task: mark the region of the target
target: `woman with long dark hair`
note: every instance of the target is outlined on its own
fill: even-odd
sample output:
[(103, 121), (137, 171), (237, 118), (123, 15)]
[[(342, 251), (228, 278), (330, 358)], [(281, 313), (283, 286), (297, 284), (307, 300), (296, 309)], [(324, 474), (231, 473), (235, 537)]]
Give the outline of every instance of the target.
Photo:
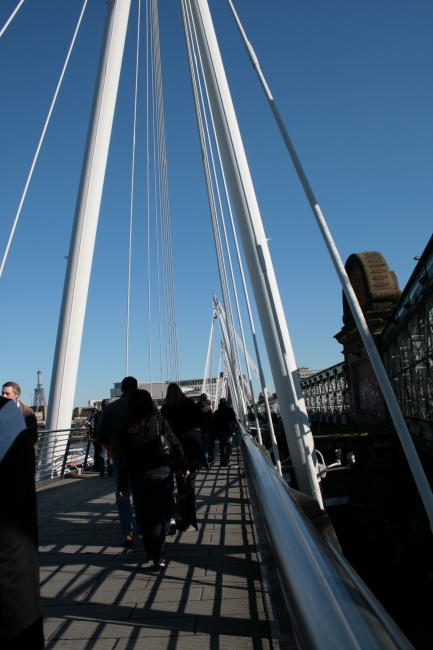
[(158, 441), (160, 432), (170, 441), (177, 460), (177, 471), (181, 474), (187, 474), (187, 463), (183, 448), (165, 419), (155, 414), (155, 408), (149, 391), (137, 389), (131, 393), (123, 429), (120, 439), (120, 466), (119, 487), (120, 495), (126, 498), (128, 493), (128, 474), (140, 508), (140, 518), (144, 547), (149, 559), (153, 561), (155, 570), (164, 568), (165, 535), (166, 535), (164, 518), (166, 502), (169, 495), (169, 490), (171, 469), (166, 458), (161, 459)]
[[(188, 519), (193, 526), (198, 527), (195, 513), (195, 502), (194, 497), (196, 472), (200, 469), (207, 466), (207, 460), (203, 448), (199, 430), (197, 426), (203, 419), (203, 413), (197, 404), (190, 398), (186, 397), (179, 386), (175, 383), (170, 383), (167, 389), (166, 399), (161, 409), (161, 413), (168, 421), (174, 433), (181, 443), (184, 449), (188, 465), (189, 475), (185, 478), (177, 476), (178, 492), (186, 492), (188, 503)], [(189, 526), (185, 525), (182, 530)]]

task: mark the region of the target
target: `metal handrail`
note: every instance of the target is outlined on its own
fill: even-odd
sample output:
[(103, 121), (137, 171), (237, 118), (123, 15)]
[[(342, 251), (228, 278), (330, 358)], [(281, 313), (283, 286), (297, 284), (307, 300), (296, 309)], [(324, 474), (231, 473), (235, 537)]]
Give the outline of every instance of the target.
[[(76, 427), (68, 429), (48, 430), (38, 431), (38, 438), (35, 448), (36, 474), (35, 481), (38, 486), (62, 479), (80, 469), (84, 470), (89, 469), (87, 465), (90, 447), (93, 441), (89, 428)], [(78, 443), (85, 442), (86, 446), (83, 468), (69, 468), (66, 462), (71, 451), (70, 447), (72, 443)], [(52, 440), (49, 448), (44, 448), (45, 434), (59, 434)], [(83, 432), (81, 436), (72, 435), (77, 432)], [(41, 465), (44, 468), (40, 471)]]
[(413, 647), (349, 564), (327, 538), (318, 532), (286, 489), (281, 479), (271, 464), (262, 454), (247, 431), (240, 426), (241, 438), (256, 490), (278, 572), (280, 582), (299, 648), (310, 650), (333, 650), (340, 648), (347, 650), (409, 650)]

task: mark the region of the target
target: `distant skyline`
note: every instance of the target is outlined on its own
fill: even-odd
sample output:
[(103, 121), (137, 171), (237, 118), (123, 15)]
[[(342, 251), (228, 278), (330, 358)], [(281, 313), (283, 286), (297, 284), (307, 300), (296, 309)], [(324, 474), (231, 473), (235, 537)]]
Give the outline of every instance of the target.
[[(235, 0), (235, 7), (254, 49), (344, 261), (354, 252), (373, 250), (381, 251), (403, 289), (432, 232), (433, 110), (433, 4), (424, 0), (409, 2), (290, 0)], [(37, 370), (41, 369), (47, 399), (75, 204), (106, 9), (105, 0), (92, 0), (88, 5), (21, 215), (0, 284), (1, 383), (12, 380), (21, 384), (23, 401), (28, 402), (37, 384)], [(333, 337), (343, 325), (341, 288), (264, 97), (249, 62), (226, 2), (209, 0), (210, 7), (260, 207), (298, 365), (320, 370), (342, 360), (341, 348)], [(220, 292), (179, 7), (178, 3), (159, 2), (159, 10), (169, 192), (181, 378), (203, 377), (212, 315), (212, 295)], [(133, 0), (97, 235), (75, 400), (77, 406), (109, 395), (110, 386), (125, 375), (125, 323), (130, 174), (137, 1)], [(33, 2), (26, 0), (0, 41), (0, 257), (3, 252), (30, 165), (81, 8), (83, 0)], [(128, 372), (141, 381), (149, 380), (145, 218), (145, 131), (142, 113), (145, 102), (145, 68), (143, 43), (139, 87), (136, 183), (132, 272), (130, 360)], [(153, 381), (160, 381), (156, 320), (152, 318)], [(18, 0), (3, 0), (0, 6), (0, 30), (16, 6)], [(269, 366), (265, 363), (267, 384), (273, 387)], [(218, 364), (216, 339), (214, 374)], [(152, 304), (156, 313), (156, 287)], [(249, 353), (254, 349), (248, 334)]]

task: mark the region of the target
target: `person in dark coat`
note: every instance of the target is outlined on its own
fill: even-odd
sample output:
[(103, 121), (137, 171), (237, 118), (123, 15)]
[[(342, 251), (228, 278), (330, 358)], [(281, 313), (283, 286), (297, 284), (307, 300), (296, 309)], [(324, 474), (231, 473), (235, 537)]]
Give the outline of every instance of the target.
[[(133, 534), (135, 529), (132, 510), (129, 498), (124, 500), (120, 495), (119, 484), (120, 462), (120, 436), (125, 420), (129, 399), (131, 394), (138, 386), (137, 380), (133, 377), (125, 377), (122, 381), (121, 388), (122, 394), (119, 399), (109, 403), (104, 409), (97, 426), (97, 441), (106, 448), (113, 461), (113, 467), (116, 485), (116, 503), (119, 513), (120, 525), (124, 538), (123, 545), (128, 546), (133, 545)], [(134, 505), (136, 513), (137, 528), (140, 527), (138, 506), (134, 500)]]
[(167, 389), (166, 399), (161, 408), (161, 415), (167, 419), (174, 433), (181, 443), (185, 452), (188, 464), (189, 475), (185, 480), (180, 477), (176, 477), (178, 492), (186, 492), (191, 525), (197, 528), (197, 523), (195, 511), (195, 480), (197, 471), (208, 466), (199, 431), (197, 427), (203, 417), (203, 413), (196, 403), (185, 395), (176, 383), (170, 383)]
[(219, 440), (220, 452), (220, 466), (224, 467), (230, 465), (230, 461), (232, 450), (232, 437), (233, 433), (231, 429), (230, 423), (237, 425), (237, 420), (234, 410), (228, 406), (226, 398), (221, 398), (217, 409), (214, 414), (215, 437)]
[(110, 399), (103, 399), (101, 405), (101, 410), (94, 412), (93, 430), (93, 434), (95, 454), (95, 471), (99, 471), (101, 477), (105, 477), (105, 466), (107, 461), (107, 472), (109, 477), (113, 477), (113, 461), (108, 454), (106, 449), (99, 443), (97, 438), (98, 434), (98, 427), (103, 412), (106, 406), (110, 403)]
[(200, 400), (196, 403), (202, 412), (202, 418), (198, 425), (201, 435), (204, 452), (208, 463), (212, 464), (213, 460), (213, 456), (211, 456), (211, 435), (213, 438), (213, 414), (211, 406), (208, 404), (207, 393), (201, 393)]
[(188, 468), (191, 474), (208, 465), (207, 464), (199, 431), (197, 427), (203, 417), (202, 411), (194, 401), (186, 396), (176, 383), (170, 383), (167, 389), (166, 399), (161, 408), (161, 415), (166, 418), (172, 428), (173, 432), (180, 441), (184, 449), (188, 462)]
[(155, 570), (165, 568), (164, 559), (166, 529), (164, 516), (170, 488), (171, 468), (166, 460), (158, 457), (158, 433), (161, 432), (170, 442), (177, 460), (176, 468), (179, 474), (187, 475), (187, 463), (183, 447), (173, 433), (169, 423), (162, 417), (156, 415), (152, 398), (148, 391), (137, 389), (131, 393), (128, 405), (125, 422), (120, 438), (120, 464), (119, 487), (122, 498), (128, 498), (128, 476), (131, 482), (139, 506), (144, 547), (149, 559), (153, 561)]
[(11, 399), (0, 397), (0, 490), (3, 497), (0, 512), (0, 649), (5, 650), (25, 649), (38, 650), (44, 648), (44, 639), (39, 584), (38, 545), (36, 499), (34, 477), (34, 454), (29, 444), (28, 433), (23, 415)]

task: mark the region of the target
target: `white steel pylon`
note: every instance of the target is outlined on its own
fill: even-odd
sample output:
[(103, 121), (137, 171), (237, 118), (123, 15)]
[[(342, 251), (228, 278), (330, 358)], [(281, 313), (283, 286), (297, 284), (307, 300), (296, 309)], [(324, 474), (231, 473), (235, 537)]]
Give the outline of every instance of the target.
[[(131, 0), (109, 0), (98, 71), (77, 199), (61, 308), (51, 383), (46, 429), (70, 429), (88, 290), (101, 200), (124, 48)], [(47, 436), (46, 446), (52, 444), (51, 436)]]
[(191, 7), (215, 129), (243, 247), (276, 390), (278, 395), (282, 417), (290, 451), (300, 489), (317, 500), (323, 509), (323, 502), (317, 475), (317, 460), (312, 436), (286, 321), (257, 201), (226, 77), (209, 9), (207, 0), (190, 0)]

